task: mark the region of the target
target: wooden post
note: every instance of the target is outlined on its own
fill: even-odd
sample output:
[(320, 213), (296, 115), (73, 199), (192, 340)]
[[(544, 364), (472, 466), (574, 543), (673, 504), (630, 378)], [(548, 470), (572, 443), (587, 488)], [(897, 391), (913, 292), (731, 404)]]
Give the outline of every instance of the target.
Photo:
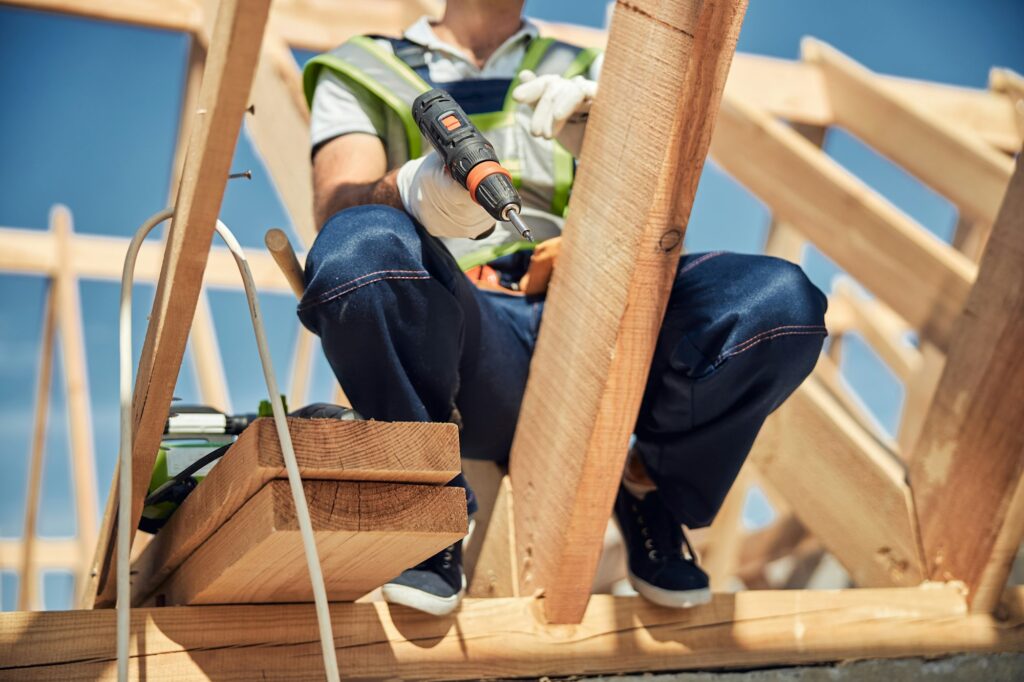
[(18, 611), (25, 611), (38, 608), (38, 578), (35, 559), (36, 531), (41, 489), (47, 419), (50, 400), (56, 318), (56, 309), (52, 282), (50, 282), (45, 293), (40, 349), (40, 359), (37, 385), (28, 481), (26, 492), (25, 516), (22, 537), (22, 557), (19, 573)]
[(195, 367), (199, 392), (203, 403), (227, 413), (231, 413), (232, 407), (215, 327), (207, 293), (203, 291), (199, 295), (190, 335), (191, 346), (190, 348)]
[(604, 535), (682, 245), (684, 234), (746, 4), (746, 0), (670, 1), (639, 0), (617, 3), (598, 97), (592, 112), (558, 267), (552, 284), (511, 455), (511, 478), (516, 497), (515, 517), (522, 592), (545, 589), (545, 613), (552, 622), (579, 622), (585, 610)]
[[(142, 510), (143, 499), (182, 360), (190, 324), (193, 319), (214, 230), (244, 112), (249, 104), (249, 95), (269, 8), (269, 0), (224, 0), (219, 4), (199, 96), (199, 106), (190, 139), (176, 206), (135, 385), (133, 469), (133, 507), (120, 513), (131, 513), (134, 528)], [(84, 597), (98, 605), (113, 606), (114, 584), (111, 571), (117, 498), (111, 495), (94, 564), (91, 587)]]
[(96, 544), (97, 530), (98, 500), (91, 412), (84, 335), (78, 279), (71, 263), (70, 243), (73, 231), (71, 214), (65, 206), (57, 205), (51, 211), (51, 228), (57, 241), (57, 268), (54, 287), (58, 331), (64, 371), (69, 431), (71, 470), (74, 495), (81, 565), (76, 574), (77, 585), (82, 585), (88, 556)]
[(1024, 365), (1021, 361), (1021, 348), (1024, 343), (1024, 165), (1018, 164), (979, 268), (979, 275), (951, 341), (946, 365), (917, 446), (910, 475), (919, 518), (927, 571), (934, 580), (963, 580), (969, 591), (968, 600), (974, 611), (990, 611), (996, 606), (1024, 530), (1024, 380)]

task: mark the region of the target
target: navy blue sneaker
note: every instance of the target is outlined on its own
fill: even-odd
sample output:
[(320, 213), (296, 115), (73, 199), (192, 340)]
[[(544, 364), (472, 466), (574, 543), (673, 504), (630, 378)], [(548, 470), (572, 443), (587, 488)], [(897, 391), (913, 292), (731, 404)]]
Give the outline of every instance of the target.
[(382, 588), (383, 599), (388, 603), (401, 605), (437, 616), (444, 616), (449, 614), (459, 606), (466, 590), (466, 579), (462, 569), (462, 539), (417, 565), (404, 571), (401, 575), (385, 584)]
[(641, 499), (634, 496), (621, 485), (614, 509), (617, 522), (624, 538), (627, 551), (628, 577), (635, 590), (646, 599), (658, 605), (675, 608), (684, 608), (706, 603), (712, 600), (708, 576), (700, 567), (680, 524), (676, 523), (657, 490), (650, 491)]

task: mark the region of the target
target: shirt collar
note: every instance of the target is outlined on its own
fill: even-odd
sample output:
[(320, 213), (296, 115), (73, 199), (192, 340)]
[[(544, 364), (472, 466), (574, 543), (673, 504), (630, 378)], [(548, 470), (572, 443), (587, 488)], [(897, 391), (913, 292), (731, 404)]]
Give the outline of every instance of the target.
[[(465, 61), (469, 61), (464, 53), (454, 46), (439, 39), (433, 30), (428, 17), (423, 16), (404, 31), (404, 37), (408, 40), (423, 46), (432, 51), (442, 51)], [(506, 40), (500, 47), (496, 49), (493, 56), (501, 54), (511, 46), (523, 41), (527, 42), (539, 37), (539, 30), (537, 26), (524, 17), (520, 29)]]

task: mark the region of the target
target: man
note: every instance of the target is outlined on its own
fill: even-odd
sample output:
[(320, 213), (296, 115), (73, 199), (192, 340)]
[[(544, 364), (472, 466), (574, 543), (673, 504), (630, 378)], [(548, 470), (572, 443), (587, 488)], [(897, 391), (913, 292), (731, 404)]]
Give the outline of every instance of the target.
[[(307, 289), (298, 309), (302, 322), (321, 337), (325, 354), (354, 406), (364, 416), (380, 420), (449, 421), (459, 424), (463, 457), (507, 460), (544, 304), (543, 292), (559, 233), (601, 61), (598, 53), (540, 38), (535, 27), (521, 18), (523, 0), (449, 0), (443, 19), (433, 24), (422, 18), (399, 39), (359, 37), (311, 61), (304, 74), (311, 110), (316, 219), (323, 227), (306, 260)], [(720, 507), (763, 422), (812, 370), (823, 342), (825, 299), (796, 266), (777, 259), (717, 252), (682, 257), (657, 347), (614, 513), (627, 545), (630, 581), (643, 596), (661, 605), (682, 607), (710, 600), (708, 576), (701, 570), (681, 528), (708, 526)], [(482, 129), (520, 185), (532, 231), (542, 242), (535, 255), (507, 224), (496, 225), (446, 173), (436, 154), (422, 141), (409, 112), (414, 97), (433, 85), (450, 91)], [(460, 542), (392, 580), (383, 590), (386, 600), (440, 615), (456, 609), (465, 587)]]

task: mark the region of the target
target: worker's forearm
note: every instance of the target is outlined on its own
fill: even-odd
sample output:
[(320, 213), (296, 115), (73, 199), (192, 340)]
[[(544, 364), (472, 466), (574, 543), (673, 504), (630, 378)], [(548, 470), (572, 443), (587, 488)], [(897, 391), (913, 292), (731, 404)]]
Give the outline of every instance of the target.
[(316, 224), (321, 227), (334, 214), (344, 209), (360, 205), (377, 204), (385, 205), (404, 210), (403, 203), (396, 184), (397, 169), (388, 173), (377, 181), (364, 183), (347, 183), (336, 185), (326, 190), (317, 191), (316, 204)]

